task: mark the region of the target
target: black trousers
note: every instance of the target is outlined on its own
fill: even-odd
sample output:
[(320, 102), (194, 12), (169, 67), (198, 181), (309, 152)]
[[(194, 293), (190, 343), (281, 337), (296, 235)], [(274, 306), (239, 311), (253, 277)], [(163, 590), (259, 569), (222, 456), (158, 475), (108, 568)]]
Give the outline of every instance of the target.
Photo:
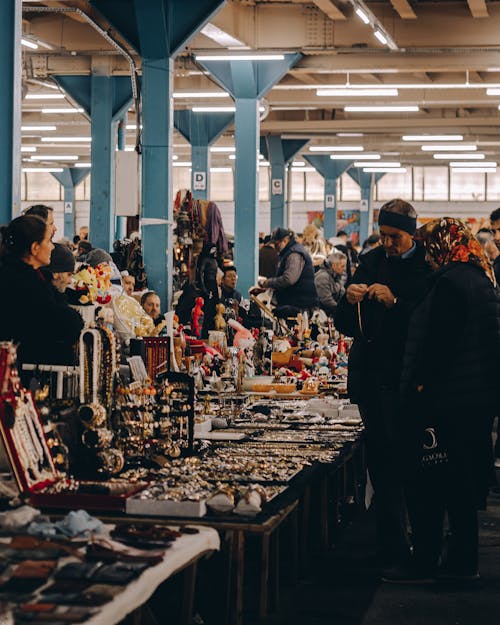
[(370, 393), (370, 400), (359, 404), (360, 412), (364, 423), (368, 470), (374, 490), (374, 502), (376, 513), (380, 546), (389, 563), (400, 563), (408, 557), (409, 549), (408, 525), (404, 492), (404, 476), (401, 453), (401, 433), (398, 428), (401, 421), (397, 392), (387, 388), (381, 388)]
[[(414, 553), (417, 564), (425, 569), (435, 569), (441, 561), (453, 572), (460, 574), (475, 574), (478, 569), (478, 530), (477, 509), (484, 507), (488, 486), (488, 476), (491, 464), (491, 434), (492, 418), (451, 415), (436, 425), (435, 430), (439, 446), (447, 452), (448, 463), (425, 468), (419, 467), (409, 474), (407, 485), (407, 499), (413, 533)], [(445, 555), (443, 551), (443, 530), (446, 513), (449, 525), (449, 541)]]

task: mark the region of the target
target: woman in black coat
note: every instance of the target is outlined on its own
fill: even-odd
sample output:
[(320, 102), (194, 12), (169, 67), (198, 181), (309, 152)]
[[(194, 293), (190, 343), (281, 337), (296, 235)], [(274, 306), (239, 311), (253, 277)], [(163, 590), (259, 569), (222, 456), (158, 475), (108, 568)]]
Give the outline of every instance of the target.
[[(406, 440), (417, 444), (405, 458), (412, 458), (409, 474), (408, 503), (415, 541), (413, 574), (418, 578), (439, 575), (462, 579), (476, 579), (478, 575), (478, 533), (477, 508), (484, 508), (492, 469), (491, 426), (499, 407), (498, 376), (500, 357), (500, 309), (498, 293), (493, 270), (480, 245), (465, 225), (458, 219), (442, 218), (431, 222), (421, 229), (426, 251), (426, 258), (435, 271), (431, 277), (427, 296), (414, 312), (410, 324), (402, 374), (402, 395), (408, 417)], [(451, 536), (445, 560), (441, 561), (444, 516), (446, 511), (448, 515)]]
[(2, 295), (2, 304), (0, 308), (0, 340), (12, 340), (18, 344), (18, 359), (20, 363), (49, 364), (58, 364), (67, 365), (74, 364), (75, 358), (74, 346), (78, 339), (83, 323), (80, 315), (57, 297), (53, 286), (47, 279), (47, 273), (39, 271), (43, 267), (49, 265), (52, 250), (54, 246), (51, 241), (52, 228), (39, 217), (27, 215), (16, 218), (9, 225), (0, 227), (1, 240), (0, 245), (0, 291)]

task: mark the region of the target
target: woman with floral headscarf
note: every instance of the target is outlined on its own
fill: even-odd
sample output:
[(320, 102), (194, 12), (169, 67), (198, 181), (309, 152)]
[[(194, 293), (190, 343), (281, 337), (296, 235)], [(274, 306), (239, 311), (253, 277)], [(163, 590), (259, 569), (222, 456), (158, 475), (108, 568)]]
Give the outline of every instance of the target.
[[(500, 356), (500, 305), (493, 269), (481, 246), (464, 223), (457, 219), (445, 217), (431, 221), (418, 231), (426, 249), (426, 259), (433, 268), (427, 296), (415, 310), (409, 328), (402, 377), (402, 396), (408, 416), (406, 438), (409, 443), (405, 456), (409, 458), (408, 503), (414, 534), (414, 559), (410, 571), (397, 571), (389, 581), (421, 580), (437, 576), (465, 580), (478, 579), (478, 539), (477, 508), (484, 508), (492, 470), (491, 425), (499, 406), (498, 379)], [(451, 535), (446, 562), (441, 562), (444, 513), (448, 514)]]

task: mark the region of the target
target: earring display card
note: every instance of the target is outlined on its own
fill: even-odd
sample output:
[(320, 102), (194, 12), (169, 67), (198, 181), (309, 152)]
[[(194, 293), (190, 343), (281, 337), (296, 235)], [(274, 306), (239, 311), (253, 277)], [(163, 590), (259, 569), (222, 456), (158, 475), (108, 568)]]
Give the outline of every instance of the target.
[(176, 431), (177, 443), (181, 448), (183, 455), (191, 455), (193, 451), (194, 427), (194, 405), (195, 401), (194, 386), (194, 378), (190, 375), (185, 373), (169, 372), (160, 376), (163, 386), (163, 391), (160, 395), (160, 401), (169, 408), (169, 418), (176, 426)]

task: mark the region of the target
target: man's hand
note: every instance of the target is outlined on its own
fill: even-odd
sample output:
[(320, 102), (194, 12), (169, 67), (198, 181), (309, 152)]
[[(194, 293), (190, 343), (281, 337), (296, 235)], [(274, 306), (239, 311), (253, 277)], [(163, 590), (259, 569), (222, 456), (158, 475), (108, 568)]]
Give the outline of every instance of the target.
[(266, 289), (261, 287), (256, 286), (249, 288), (249, 294), (252, 295), (256, 296), (264, 292), (265, 292)]
[(367, 291), (369, 299), (375, 299), (379, 302), (383, 304), (387, 308), (391, 308), (396, 304), (396, 299), (394, 295), (390, 289), (386, 285), (375, 283), (368, 287)]
[(362, 301), (368, 291), (368, 285), (364, 284), (352, 284), (347, 288), (346, 295), (347, 301), (352, 305)]

